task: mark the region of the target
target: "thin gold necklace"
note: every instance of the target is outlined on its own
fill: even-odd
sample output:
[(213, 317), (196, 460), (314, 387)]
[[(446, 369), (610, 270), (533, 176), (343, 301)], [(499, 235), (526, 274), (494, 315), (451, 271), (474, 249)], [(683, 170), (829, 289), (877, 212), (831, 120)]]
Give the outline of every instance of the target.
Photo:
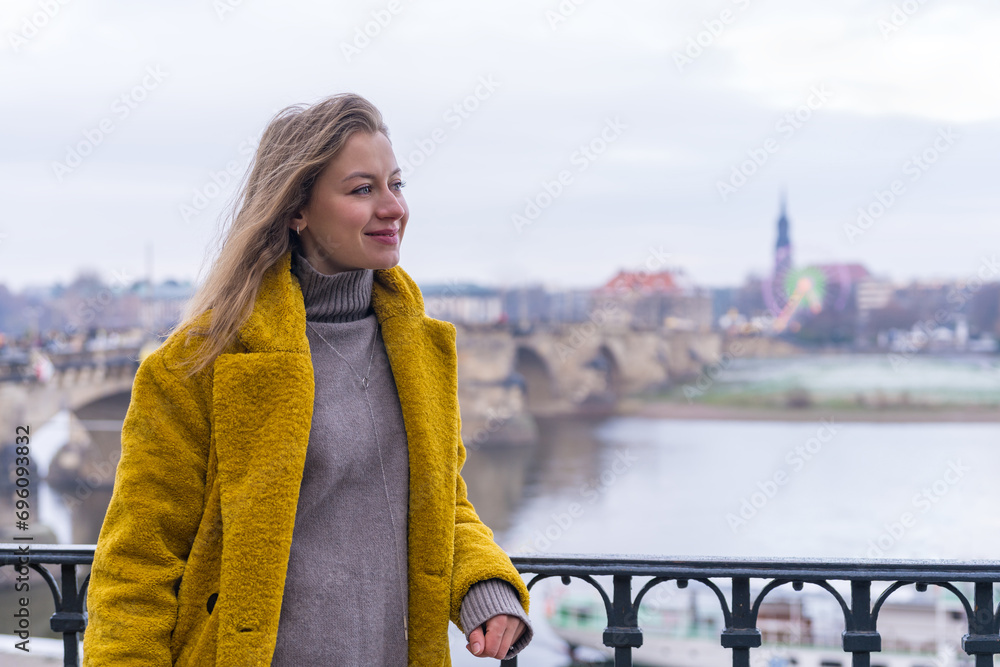
[(405, 578), (399, 560), (399, 552), (394, 518), (392, 510), (381, 448), (378, 436), (377, 424), (368, 391), (375, 345), (379, 330), (379, 324), (377, 320), (372, 340), (369, 364), (365, 376), (361, 376), (350, 363), (311, 323), (307, 321), (315, 334), (325, 343), (342, 359), (361, 381), (372, 422), (382, 475), (394, 546), (394, 553), (400, 582), (401, 598), (404, 602), (403, 618), (404, 640), (408, 640), (408, 599), (403, 584)]

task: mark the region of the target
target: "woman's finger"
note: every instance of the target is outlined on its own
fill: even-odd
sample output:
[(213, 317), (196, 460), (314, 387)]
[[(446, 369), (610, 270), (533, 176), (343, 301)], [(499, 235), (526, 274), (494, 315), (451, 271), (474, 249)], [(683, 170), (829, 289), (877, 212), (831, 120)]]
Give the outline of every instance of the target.
[(480, 655), (485, 645), (484, 636), (483, 631), (481, 627), (477, 627), (470, 633), (469, 640), (467, 644), (467, 649), (476, 656)]

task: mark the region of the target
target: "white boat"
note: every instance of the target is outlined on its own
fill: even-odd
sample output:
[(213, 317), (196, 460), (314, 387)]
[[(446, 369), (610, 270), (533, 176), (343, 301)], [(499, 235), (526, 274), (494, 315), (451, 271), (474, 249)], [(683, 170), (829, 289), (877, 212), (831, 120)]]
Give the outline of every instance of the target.
[[(632, 651), (635, 666), (658, 667), (732, 667), (732, 651), (721, 647), (722, 613), (715, 595), (694, 581), (687, 590), (679, 591), (673, 583), (665, 583), (651, 590), (640, 607), (638, 623), (643, 633), (643, 646)], [(922, 594), (905, 588), (895, 592), (880, 609), (878, 627), (882, 640), (882, 651), (871, 653), (871, 667), (962, 667), (974, 665), (974, 660), (960, 649), (961, 638), (968, 630), (964, 607), (952, 593), (932, 587)], [(761, 605), (757, 623), (764, 645), (751, 651), (751, 667), (850, 667), (853, 657), (842, 649), (843, 614), (828, 594), (821, 591), (789, 594), (779, 589), (772, 591)], [(545, 615), (556, 634), (569, 644), (572, 653), (577, 646), (595, 649), (612, 658), (613, 650), (603, 645), (603, 632), (608, 620), (598, 594), (584, 584), (574, 584), (573, 588), (551, 585), (545, 599)]]

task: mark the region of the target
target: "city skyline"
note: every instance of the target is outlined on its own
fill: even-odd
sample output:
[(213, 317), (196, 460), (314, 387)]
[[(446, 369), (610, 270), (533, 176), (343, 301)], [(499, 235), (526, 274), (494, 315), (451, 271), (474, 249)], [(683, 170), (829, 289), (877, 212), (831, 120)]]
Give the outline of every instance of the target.
[[(710, 289), (721, 289), (742, 287), (757, 279), (767, 281), (784, 276), (791, 270), (815, 267), (860, 267), (868, 271), (872, 280), (901, 286), (915, 284), (954, 283), (956, 278), (916, 276), (906, 280), (895, 280), (886, 272), (849, 259), (842, 262), (797, 264), (794, 256), (795, 244), (790, 241), (792, 221), (787, 209), (787, 192), (782, 192), (776, 218), (772, 225), (777, 225), (771, 268), (749, 271), (740, 282), (726, 285), (693, 283), (684, 267), (669, 264), (670, 254), (651, 247), (645, 266), (620, 266), (614, 274), (604, 279), (597, 277), (593, 284), (550, 286), (541, 281), (512, 282), (502, 284), (471, 280), (452, 280), (445, 282), (421, 282), (428, 287), (467, 286), (502, 289), (534, 288), (539, 286), (555, 290), (600, 290), (616, 277), (623, 274), (644, 275), (669, 274), (675, 278), (683, 278), (683, 286)], [(131, 275), (126, 272), (117, 272), (105, 277), (97, 267), (80, 266), (69, 280), (24, 286), (20, 292), (10, 290), (15, 293), (44, 291), (60, 287), (65, 288), (82, 279), (96, 278), (105, 284), (114, 284), (123, 289), (134, 289), (137, 284), (150, 282), (148, 269), (141, 275)], [(168, 284), (197, 286), (192, 277), (180, 278), (170, 276), (156, 277), (154, 271), (153, 286)], [(985, 266), (995, 266), (996, 279), (1000, 281), (1000, 265), (986, 257)], [(155, 255), (154, 249), (147, 248), (147, 267)], [(957, 276), (957, 282), (972, 276)], [(774, 288), (780, 290), (776, 281)]]

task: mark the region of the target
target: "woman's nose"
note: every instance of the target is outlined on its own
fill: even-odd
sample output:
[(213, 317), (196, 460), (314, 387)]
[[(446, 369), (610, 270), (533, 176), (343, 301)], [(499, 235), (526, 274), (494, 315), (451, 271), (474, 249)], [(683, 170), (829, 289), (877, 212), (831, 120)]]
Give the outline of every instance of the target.
[(380, 217), (389, 218), (399, 218), (403, 216), (405, 210), (397, 195), (390, 190), (384, 192), (379, 202), (379, 213)]

